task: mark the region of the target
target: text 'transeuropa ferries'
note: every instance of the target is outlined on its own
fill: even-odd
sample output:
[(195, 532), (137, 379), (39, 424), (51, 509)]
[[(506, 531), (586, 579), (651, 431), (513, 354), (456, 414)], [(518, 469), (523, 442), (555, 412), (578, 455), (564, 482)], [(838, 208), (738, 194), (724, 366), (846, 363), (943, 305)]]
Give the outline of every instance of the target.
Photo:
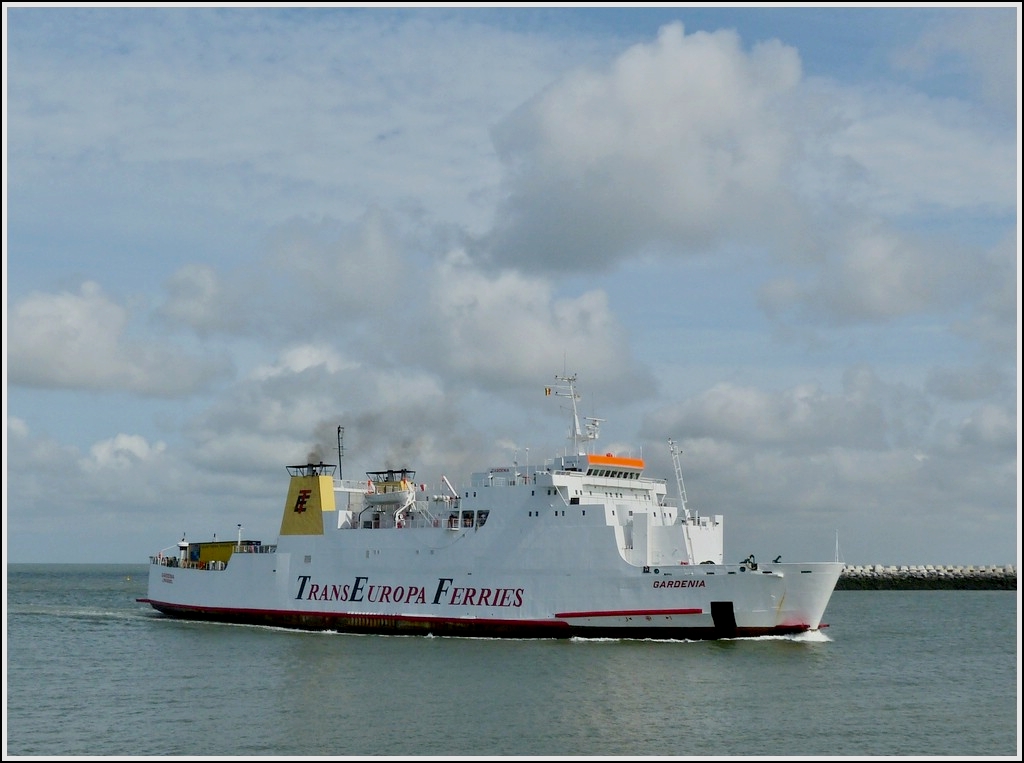
[(558, 376), (546, 393), (571, 399), (573, 452), (539, 465), (495, 467), (472, 475), (468, 485), (457, 491), (445, 477), (443, 495), (430, 495), (408, 467), (368, 472), (366, 482), (334, 478), (335, 465), (320, 463), (288, 467), (290, 481), (277, 544), (242, 539), (226, 542), (182, 542), (151, 558), (146, 602), (165, 615), (181, 618), (344, 632), (500, 637), (706, 639), (792, 634), (817, 629), (844, 565), (840, 562), (723, 564), (723, 516), (692, 513), (687, 509), (677, 449), (670, 441), (680, 501), (669, 500), (665, 480), (645, 476), (643, 458), (591, 453), (600, 420), (588, 418), (580, 429), (575, 376)]

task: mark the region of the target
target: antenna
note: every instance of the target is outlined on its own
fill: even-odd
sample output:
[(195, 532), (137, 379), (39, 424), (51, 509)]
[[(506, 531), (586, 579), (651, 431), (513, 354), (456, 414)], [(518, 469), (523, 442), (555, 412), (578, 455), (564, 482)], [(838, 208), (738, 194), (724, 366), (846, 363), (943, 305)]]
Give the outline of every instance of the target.
[(338, 464), (338, 476), (340, 481), (342, 478), (342, 461), (344, 448), (343, 445), (343, 439), (344, 427), (338, 425), (337, 432)]

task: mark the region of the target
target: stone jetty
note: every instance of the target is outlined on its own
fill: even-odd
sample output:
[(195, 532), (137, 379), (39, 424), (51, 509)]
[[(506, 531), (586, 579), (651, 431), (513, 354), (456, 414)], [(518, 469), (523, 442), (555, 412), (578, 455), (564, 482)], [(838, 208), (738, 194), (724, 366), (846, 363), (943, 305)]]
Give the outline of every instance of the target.
[(847, 565), (837, 583), (836, 590), (918, 590), (937, 589), (960, 590), (1017, 590), (1017, 573), (1015, 565), (967, 566), (918, 565), (889, 566), (877, 564), (873, 565)]

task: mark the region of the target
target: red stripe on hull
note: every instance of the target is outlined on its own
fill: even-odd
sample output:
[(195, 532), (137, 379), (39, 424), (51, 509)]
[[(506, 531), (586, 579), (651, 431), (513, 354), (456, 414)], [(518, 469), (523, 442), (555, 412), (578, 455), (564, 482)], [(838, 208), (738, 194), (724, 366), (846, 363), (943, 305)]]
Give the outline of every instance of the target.
[(703, 610), (699, 608), (690, 608), (686, 609), (644, 610), (616, 610), (555, 613), (555, 617), (564, 618), (612, 617), (617, 616), (656, 616), (679, 615), (693, 615), (702, 614)]

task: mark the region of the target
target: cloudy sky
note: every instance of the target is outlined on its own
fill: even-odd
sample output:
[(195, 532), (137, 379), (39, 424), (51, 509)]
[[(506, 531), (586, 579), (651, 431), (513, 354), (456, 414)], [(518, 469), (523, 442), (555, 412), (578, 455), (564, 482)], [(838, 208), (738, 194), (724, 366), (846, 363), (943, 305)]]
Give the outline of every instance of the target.
[(419, 482), (461, 484), (472, 469), (547, 459), (564, 451), (569, 421), (563, 400), (542, 394), (557, 374), (578, 374), (581, 414), (603, 418), (598, 449), (644, 456), (650, 473), (676, 484), (667, 440), (678, 442), (690, 508), (725, 517), (726, 561), (781, 555), (789, 561), (831, 559), (836, 546), (848, 564), (1005, 564), (1019, 561), (1020, 305), (1019, 7), (733, 8), (179, 8), (5, 7), (4, 556), (8, 562), (142, 562), (181, 537), (276, 537), (287, 486), (286, 464), (338, 459), (337, 426), (344, 426), (344, 477), (391, 466), (416, 468)]

